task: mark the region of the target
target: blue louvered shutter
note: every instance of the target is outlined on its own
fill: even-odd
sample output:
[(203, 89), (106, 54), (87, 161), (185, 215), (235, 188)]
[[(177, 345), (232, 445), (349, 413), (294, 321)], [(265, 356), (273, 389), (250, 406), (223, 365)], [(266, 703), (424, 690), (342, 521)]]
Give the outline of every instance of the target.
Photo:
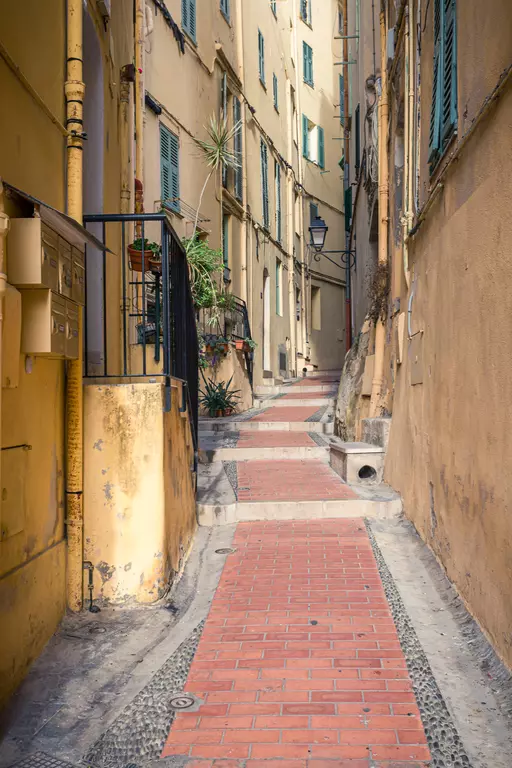
[(443, 65), (442, 59), (443, 49), (443, 9), (442, 4), (445, 0), (434, 0), (434, 55), (433, 78), (429, 141), (429, 155), (428, 160), (431, 165), (435, 164), (439, 156), (441, 143), (440, 136), (441, 110), (441, 89)]
[(160, 125), (160, 155), (161, 177), (161, 196), (162, 204), (169, 209), (176, 211), (180, 211), (179, 157), (179, 139), (164, 126)]
[(197, 19), (196, 0), (182, 0), (182, 29), (196, 42)]
[(277, 111), (279, 111), (278, 87), (278, 80), (276, 75), (274, 72), (273, 77), (273, 96), (274, 106)]
[(264, 38), (261, 32), (262, 31), (258, 31), (258, 37), (259, 59), (259, 74), (261, 82), (265, 85), (265, 59), (264, 42)]
[[(227, 75), (224, 71), (221, 78), (221, 119), (227, 123), (228, 121), (228, 112), (227, 114), (228, 100)], [(222, 183), (224, 187), (227, 187), (228, 181), (228, 166), (224, 163), (222, 163)]]
[(457, 126), (457, 60), (456, 37), (456, 0), (443, 0), (444, 8), (443, 72), (441, 106), (441, 140), (444, 146)]
[(313, 50), (307, 43), (303, 41), (303, 78), (306, 83), (312, 86), (313, 84)]
[[(242, 129), (240, 125), (235, 132), (234, 139), (234, 151), (239, 165), (235, 169), (234, 177), (235, 181), (234, 186), (235, 196), (239, 201), (243, 201), (243, 169), (242, 164), (243, 160)], [(240, 101), (237, 97), (233, 97), (233, 113), (234, 125), (237, 125), (241, 120), (241, 105)]]
[(319, 126), (317, 127), (318, 139), (318, 164), (321, 169), (325, 169), (325, 150), (324, 129)]
[(220, 0), (220, 7), (221, 11), (226, 18), (228, 21), (230, 17), (230, 5), (229, 0)]
[(302, 151), (305, 158), (309, 159), (309, 122), (307, 117), (303, 113), (302, 118), (302, 145), (303, 149)]
[(267, 147), (263, 140), (261, 142), (261, 165), (262, 187), (262, 204), (263, 222), (265, 229), (269, 230), (269, 207), (268, 184), (268, 152)]
[(344, 126), (345, 118), (345, 112), (344, 114), (345, 106), (345, 101), (344, 96), (345, 92), (344, 83), (344, 76), (339, 74), (339, 91), (340, 97), (339, 95), (340, 103), (340, 123)]
[(318, 217), (318, 204), (310, 202), (310, 224), (314, 219)]

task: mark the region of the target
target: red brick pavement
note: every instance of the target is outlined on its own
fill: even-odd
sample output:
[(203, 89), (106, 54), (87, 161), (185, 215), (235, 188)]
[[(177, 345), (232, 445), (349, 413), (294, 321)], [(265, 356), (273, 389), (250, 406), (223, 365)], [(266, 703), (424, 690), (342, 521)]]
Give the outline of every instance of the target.
[(299, 379), (299, 380), (295, 382), (290, 386), (313, 386), (315, 385), (332, 383), (333, 386), (339, 382), (339, 376), (327, 376), (322, 377), (315, 377)]
[(312, 406), (282, 407), (276, 406), (267, 408), (264, 412), (251, 418), (250, 421), (259, 422), (300, 422), (305, 421), (319, 410), (319, 406)]
[(329, 392), (293, 392), (285, 394), (281, 399), (285, 400), (304, 399), (316, 399), (327, 398), (335, 396), (336, 392), (334, 390)]
[(254, 460), (237, 462), (238, 484), (238, 501), (302, 501), (355, 499), (358, 497), (349, 486), (343, 483), (338, 475), (331, 469), (329, 465), (318, 460), (305, 459), (301, 460), (283, 459), (285, 460)]
[(271, 447), (311, 447), (316, 445), (313, 439), (305, 432), (275, 431), (246, 431), (240, 433), (236, 447), (241, 448), (251, 448), (256, 447), (260, 448)]
[(161, 756), (179, 755), (189, 757), (188, 768), (383, 768), (421, 768), (429, 759), (429, 752), (404, 659), (363, 522), (356, 520), (328, 521), (239, 523), (234, 543), (238, 550), (227, 561), (185, 688), (205, 702), (197, 712), (177, 715)]

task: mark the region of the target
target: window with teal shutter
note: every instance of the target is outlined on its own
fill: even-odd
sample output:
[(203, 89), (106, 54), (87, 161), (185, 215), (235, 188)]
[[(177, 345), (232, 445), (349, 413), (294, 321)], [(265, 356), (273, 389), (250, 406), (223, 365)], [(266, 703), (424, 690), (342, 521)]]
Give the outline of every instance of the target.
[(321, 169), (325, 169), (325, 150), (324, 129), (319, 126), (317, 127), (318, 141), (318, 165)]
[(178, 213), (180, 209), (179, 160), (179, 142), (178, 137), (173, 134), (164, 126), (160, 124), (160, 155), (161, 177), (161, 201), (163, 206)]
[(259, 60), (259, 74), (260, 80), (264, 86), (265, 84), (265, 55), (264, 38), (260, 30), (258, 30), (258, 38)]
[(315, 85), (314, 84), (313, 77), (313, 49), (305, 42), (303, 42), (303, 77), (304, 81), (311, 86)]
[(309, 159), (309, 120), (303, 113), (302, 118), (302, 153), (305, 158)]
[(235, 132), (234, 139), (234, 152), (238, 162), (238, 166), (234, 169), (234, 186), (235, 196), (239, 201), (243, 201), (243, 168), (242, 164), (243, 160), (242, 126), (238, 125), (241, 120), (241, 104), (239, 99), (234, 96), (233, 99), (233, 115), (234, 125), (238, 126)]
[(273, 100), (276, 111), (279, 111), (279, 107), (278, 86), (278, 80), (276, 75), (274, 72), (273, 77)]
[(344, 126), (345, 119), (345, 115), (344, 111), (345, 107), (344, 98), (345, 93), (344, 82), (344, 76), (339, 74), (339, 91), (340, 97), (339, 95), (340, 101), (340, 123)]
[(229, 0), (220, 0), (220, 9), (225, 18), (229, 21), (230, 19), (230, 4)]
[(300, 15), (302, 20), (306, 23), (311, 25), (312, 18), (312, 14), (311, 10), (312, 0), (300, 0)]
[(282, 239), (282, 226), (281, 203), (281, 168), (279, 162), (275, 160), (275, 173), (276, 195), (276, 238), (277, 242), (281, 243)]
[(277, 17), (277, 0), (270, 0), (271, 9), (275, 16)]
[(456, 0), (434, 0), (434, 54), (433, 83), (429, 140), (429, 162), (432, 173), (457, 127), (457, 58), (456, 35)]
[(194, 42), (196, 42), (197, 15), (196, 10), (196, 0), (182, 0), (182, 29), (191, 37)]
[(310, 202), (310, 224), (316, 218), (318, 218), (319, 213), (318, 204)]
[(268, 230), (270, 222), (269, 213), (268, 177), (268, 150), (265, 142), (261, 140), (260, 150), (261, 152), (261, 168), (262, 190), (262, 204), (263, 224), (265, 229)]

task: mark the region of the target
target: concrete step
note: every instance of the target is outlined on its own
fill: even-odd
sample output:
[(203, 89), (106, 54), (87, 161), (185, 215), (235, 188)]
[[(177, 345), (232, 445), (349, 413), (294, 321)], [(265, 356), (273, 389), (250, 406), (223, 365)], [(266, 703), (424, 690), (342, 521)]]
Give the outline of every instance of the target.
[(292, 398), (288, 399), (282, 398), (271, 399), (259, 398), (254, 398), (254, 408), (279, 407), (290, 407), (327, 406), (334, 407), (335, 403), (335, 398), (329, 397), (322, 397), (321, 394), (317, 397), (313, 398)]
[(220, 432), (255, 431), (263, 430), (278, 431), (288, 431), (317, 432), (323, 434), (333, 435), (334, 425), (332, 421), (322, 422), (306, 421), (294, 422), (251, 421), (249, 420), (243, 421), (212, 419), (201, 419), (199, 422), (199, 435), (209, 435)]
[(206, 464), (218, 461), (270, 460), (297, 459), (297, 460), (312, 459), (316, 459), (328, 463), (329, 461), (329, 452), (327, 447), (315, 446), (296, 446), (292, 447), (251, 447), (246, 448), (230, 447), (209, 448), (199, 450), (199, 460), (201, 464)]
[(224, 504), (211, 504), (198, 502), (197, 507), (199, 525), (209, 527), (227, 525), (244, 521), (267, 520), (300, 520), (313, 519), (368, 518), (387, 519), (398, 517), (402, 511), (402, 505), (400, 497), (390, 499), (371, 499), (363, 498), (347, 500), (303, 501), (236, 502)]

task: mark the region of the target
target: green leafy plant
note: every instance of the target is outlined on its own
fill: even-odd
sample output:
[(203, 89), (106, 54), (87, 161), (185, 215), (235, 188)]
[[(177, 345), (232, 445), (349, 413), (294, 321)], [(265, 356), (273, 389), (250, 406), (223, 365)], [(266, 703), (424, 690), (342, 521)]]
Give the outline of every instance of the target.
[(251, 350), (253, 350), (257, 347), (257, 343), (252, 339), (248, 337), (247, 336), (244, 340), (244, 341)]
[(219, 321), (221, 313), (235, 309), (236, 305), (236, 298), (220, 286), (220, 276), (223, 270), (223, 259), (221, 251), (211, 248), (207, 242), (196, 237), (193, 242), (189, 240), (183, 240), (189, 266), (190, 283), (193, 300), (196, 310), (209, 309), (207, 320), (208, 325), (213, 325)]
[(234, 390), (230, 389), (233, 376), (226, 382), (223, 381), (215, 383), (210, 377), (207, 381), (202, 373), (204, 388), (200, 390), (200, 403), (208, 412), (211, 417), (217, 416), (219, 413), (226, 416), (226, 412), (230, 413), (237, 408), (241, 390)]
[(134, 242), (130, 244), (129, 248), (133, 249), (134, 251), (138, 251), (142, 252), (143, 241), (144, 243), (144, 251), (152, 254), (151, 258), (155, 260), (157, 259), (153, 257), (160, 257), (161, 253), (161, 246), (157, 243), (148, 241), (148, 239), (137, 238)]

